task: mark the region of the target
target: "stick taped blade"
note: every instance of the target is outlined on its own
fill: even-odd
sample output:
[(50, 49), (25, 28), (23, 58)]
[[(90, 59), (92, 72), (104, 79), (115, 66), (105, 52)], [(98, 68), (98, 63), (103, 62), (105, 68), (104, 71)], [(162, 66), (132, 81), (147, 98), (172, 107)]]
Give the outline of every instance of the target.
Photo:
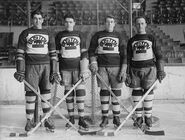
[(28, 136), (27, 133), (10, 133), (10, 135), (8, 136), (13, 137), (27, 137)]
[(97, 135), (102, 136), (115, 136), (115, 133), (113, 132), (104, 132), (101, 131), (97, 132)]
[(146, 130), (145, 133), (145, 134), (150, 135), (160, 136), (164, 136), (165, 134), (165, 132), (163, 131), (150, 131)]

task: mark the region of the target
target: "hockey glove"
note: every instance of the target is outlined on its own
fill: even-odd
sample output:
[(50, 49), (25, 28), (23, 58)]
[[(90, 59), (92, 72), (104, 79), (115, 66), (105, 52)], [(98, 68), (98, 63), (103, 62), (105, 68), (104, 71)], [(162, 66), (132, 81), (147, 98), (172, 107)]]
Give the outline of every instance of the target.
[(17, 81), (22, 82), (25, 78), (25, 73), (23, 72), (15, 72), (14, 75), (14, 77)]
[(126, 75), (125, 85), (128, 87), (130, 87), (132, 80), (129, 74)]
[(82, 72), (81, 71), (80, 76), (84, 82), (90, 75), (90, 71), (88, 72)]
[(61, 80), (61, 79), (60, 75), (57, 73), (52, 73), (50, 76), (50, 81), (53, 85), (55, 83), (59, 84)]
[(98, 66), (97, 62), (92, 62), (89, 67), (90, 71), (94, 74), (96, 74), (96, 73), (98, 70)]
[(159, 80), (160, 84), (165, 77), (166, 77), (166, 73), (163, 71), (157, 71), (157, 79)]
[(124, 63), (121, 67), (120, 71), (116, 78), (117, 78), (117, 81), (121, 83), (125, 81), (126, 77), (126, 73), (127, 65), (125, 64)]

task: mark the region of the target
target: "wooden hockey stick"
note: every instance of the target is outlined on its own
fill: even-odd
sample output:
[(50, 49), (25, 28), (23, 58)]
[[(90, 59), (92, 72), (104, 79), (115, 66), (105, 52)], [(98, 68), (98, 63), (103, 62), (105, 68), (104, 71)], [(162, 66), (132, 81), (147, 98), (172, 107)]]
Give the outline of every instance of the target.
[[(155, 82), (145, 94), (141, 100), (134, 108), (130, 113), (122, 104), (121, 106), (129, 113), (125, 120), (122, 123), (114, 132), (105, 132), (97, 131), (97, 133), (95, 132), (90, 135), (99, 135), (108, 136), (112, 136), (116, 135), (116, 134), (121, 128), (132, 114), (133, 114), (135, 110), (139, 104), (140, 103), (141, 103), (150, 92), (157, 83), (157, 81), (155, 81)], [(138, 127), (145, 133), (143, 134), (152, 135), (164, 135), (164, 131), (163, 130), (159, 131), (151, 131), (147, 130), (144, 126), (140, 126), (142, 127)], [(112, 96), (116, 98), (119, 101), (115, 95), (112, 91), (111, 89), (106, 83), (101, 76), (98, 73), (96, 74), (99, 79), (106, 87), (110, 92)], [(134, 117), (133, 116), (132, 118), (135, 123), (136, 121)], [(81, 134), (83, 135), (87, 134), (85, 133)]]
[[(156, 131), (152, 131), (145, 129), (147, 128), (143, 126), (139, 126), (138, 124), (138, 128), (139, 128), (145, 133), (143, 134), (152, 135), (164, 135), (164, 131), (162, 130)], [(118, 98), (117, 97), (112, 91), (111, 89), (106, 83), (101, 76), (97, 73), (97, 76), (99, 79), (106, 87), (114, 98), (119, 102)], [(126, 107), (124, 105), (120, 104), (121, 106), (122, 107), (123, 107), (128, 114), (130, 113)], [(136, 126), (137, 124), (136, 120), (133, 116), (131, 117), (134, 122), (136, 122)], [(157, 81), (153, 84), (156, 84), (153, 86), (151, 87), (154, 87), (157, 83)], [(153, 88), (149, 91), (150, 94), (150, 92)], [(146, 97), (148, 94), (145, 96)]]
[(52, 112), (55, 111), (67, 122), (77, 131), (78, 131), (78, 128), (77, 128), (62, 114), (57, 108), (66, 98), (82, 81), (82, 79), (81, 79), (65, 94), (67, 95), (63, 96), (63, 99), (62, 97), (55, 106), (51, 105), (51, 103), (49, 102), (39, 94), (37, 90), (36, 90), (26, 81), (25, 80), (23, 81), (25, 85), (29, 88), (39, 97), (48, 105), (52, 108), (51, 109), (41, 120), (32, 130), (24, 133), (10, 133), (10, 135), (8, 136), (13, 137), (19, 136), (22, 137), (26, 137), (30, 135), (36, 131), (36, 130), (45, 120), (46, 119), (51, 116)]

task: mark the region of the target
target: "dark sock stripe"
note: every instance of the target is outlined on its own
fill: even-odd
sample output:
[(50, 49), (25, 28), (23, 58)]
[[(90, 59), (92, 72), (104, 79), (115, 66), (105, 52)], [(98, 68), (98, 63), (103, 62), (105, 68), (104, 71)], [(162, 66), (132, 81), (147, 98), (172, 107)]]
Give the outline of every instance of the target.
[(148, 111), (152, 110), (152, 107), (144, 107), (145, 112), (146, 111)]
[(77, 100), (76, 103), (84, 103), (84, 100)]
[(137, 108), (136, 111), (143, 111), (143, 108)]
[(120, 111), (112, 111), (114, 115), (119, 115), (120, 113)]
[(112, 102), (112, 105), (119, 105), (119, 102)]
[(109, 101), (101, 101), (101, 104), (109, 104)]

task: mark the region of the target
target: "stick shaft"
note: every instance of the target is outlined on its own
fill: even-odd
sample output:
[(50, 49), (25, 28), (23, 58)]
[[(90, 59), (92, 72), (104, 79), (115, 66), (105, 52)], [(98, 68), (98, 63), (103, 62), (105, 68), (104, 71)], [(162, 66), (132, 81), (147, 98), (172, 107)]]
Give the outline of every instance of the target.
[(66, 98), (82, 81), (82, 79), (80, 79), (66, 94), (61, 100), (60, 98), (60, 100), (55, 106), (51, 105), (51, 103), (49, 102), (38, 93), (28, 82), (24, 80), (23, 82), (24, 82), (27, 87), (31, 89), (34, 93), (50, 106), (52, 108), (41, 120), (31, 131), (27, 132), (28, 135), (32, 134), (44, 121), (44, 120), (48, 118), (54, 110), (65, 120), (76, 130), (78, 130), (68, 119), (67, 120), (65, 116), (64, 118), (64, 115), (60, 113), (61, 112), (56, 109)]
[(147, 91), (137, 104), (132, 110), (131, 112), (130, 110), (130, 112), (125, 119), (121, 124), (115, 131), (116, 134), (130, 117), (141, 103), (142, 101), (143, 103), (143, 101), (150, 92), (154, 87), (156, 85), (158, 81), (156, 80), (153, 84)]

